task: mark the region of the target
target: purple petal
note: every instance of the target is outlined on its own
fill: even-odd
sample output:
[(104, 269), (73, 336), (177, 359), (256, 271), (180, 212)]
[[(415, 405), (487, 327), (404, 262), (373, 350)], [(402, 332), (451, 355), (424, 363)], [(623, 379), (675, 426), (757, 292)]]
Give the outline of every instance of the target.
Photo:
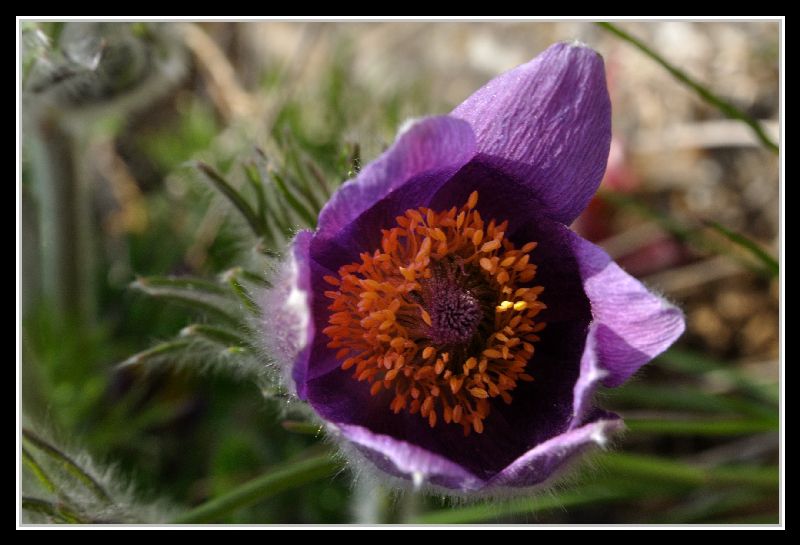
[(538, 208), (550, 218), (565, 224), (571, 223), (587, 205), (597, 189), (606, 167), (611, 137), (611, 112), (603, 61), (599, 54), (582, 44), (559, 43), (551, 47), (531, 61), (492, 80), (456, 108), (451, 115), (468, 121), (475, 131), (479, 155), (483, 160), (530, 187), (538, 200)]
[(262, 328), (267, 349), (284, 371), (290, 371), (300, 353), (306, 351), (308, 343), (314, 336), (314, 324), (308, 304), (311, 296), (311, 283), (308, 252), (311, 239), (313, 235), (311, 231), (305, 230), (299, 232), (290, 245), (290, 255), (272, 279), (272, 288), (265, 292), (261, 302), (263, 311)]
[(600, 366), (597, 355), (597, 323), (592, 323), (587, 334), (580, 366), (580, 374), (573, 390), (573, 416), (569, 427), (573, 429), (584, 425), (588, 415), (594, 410), (593, 403), (594, 394), (603, 379), (608, 376), (608, 372)]
[(275, 359), (284, 375), (293, 377), (286, 383), (294, 383), (297, 395), (303, 400), (306, 395), (306, 377), (314, 348), (320, 341), (317, 329), (320, 324), (318, 317), (327, 313), (327, 303), (320, 289), (324, 274), (333, 274), (313, 261), (310, 255), (310, 247), (313, 236), (312, 231), (304, 230), (299, 232), (290, 244), (289, 255), (272, 280), (272, 287), (266, 291), (261, 301), (262, 313), (262, 328), (266, 351)]
[(568, 461), (585, 450), (593, 446), (604, 446), (610, 435), (623, 428), (622, 420), (606, 413), (606, 417), (569, 431), (555, 437), (536, 446), (521, 456), (487, 483), (487, 488), (502, 487), (525, 487), (532, 486), (542, 483), (552, 477), (556, 472), (565, 467)]
[(614, 387), (623, 383), (643, 365), (668, 348), (684, 332), (685, 324), (681, 310), (647, 289), (643, 284), (625, 272), (599, 247), (571, 232), (571, 247), (579, 266), (585, 291), (590, 300), (594, 325), (592, 338), (598, 364), (609, 374), (603, 381), (604, 386)]
[[(426, 118), (416, 121), (400, 135), (392, 147), (376, 160), (366, 165), (356, 178), (345, 183), (335, 194), (320, 213), (317, 236), (330, 239), (382, 199), (414, 178), (427, 173), (436, 173), (443, 179), (447, 179), (474, 156), (476, 148), (474, 132), (467, 122), (448, 116)], [(413, 208), (422, 203), (412, 203)]]
[(357, 449), (381, 470), (396, 476), (410, 479), (417, 483), (426, 482), (452, 489), (467, 491), (479, 488), (484, 482), (452, 461), (410, 443), (385, 435), (372, 432), (364, 427), (352, 425), (340, 425), (339, 429), (345, 438), (355, 444)]

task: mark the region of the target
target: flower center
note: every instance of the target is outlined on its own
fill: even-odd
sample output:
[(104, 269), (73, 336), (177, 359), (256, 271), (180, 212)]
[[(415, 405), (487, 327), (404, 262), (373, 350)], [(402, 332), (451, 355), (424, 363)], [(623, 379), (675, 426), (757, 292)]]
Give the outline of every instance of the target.
[(427, 335), (431, 341), (432, 345), (440, 346), (451, 345), (463, 345), (469, 343), (476, 333), (479, 325), (484, 318), (484, 311), (478, 297), (464, 285), (464, 278), (434, 274), (431, 279), (423, 282), (423, 300), (422, 307), (427, 309), (431, 317), (431, 325)]
[(463, 426), (465, 436), (474, 431), (481, 434), (491, 409), (490, 399), (499, 397), (509, 405), (518, 381), (533, 381), (526, 369), (545, 323), (533, 320), (545, 306), (538, 298), (544, 287), (531, 285), (537, 270), (529, 258), (537, 243), (531, 242), (518, 249), (504, 236), (508, 223), (484, 222), (476, 208), (478, 193), (473, 191), (463, 208), (438, 212), (425, 208), (407, 210), (392, 229), (384, 230), (380, 249), (360, 255), (360, 261), (339, 268), (338, 277), (326, 276), (325, 280), (337, 289), (324, 292), (331, 299), (329, 325), (324, 330), (344, 370), (354, 369), (353, 378), (371, 383), (372, 396), (386, 390), (395, 394), (388, 407), (394, 412), (420, 413), (433, 428), (440, 419)]

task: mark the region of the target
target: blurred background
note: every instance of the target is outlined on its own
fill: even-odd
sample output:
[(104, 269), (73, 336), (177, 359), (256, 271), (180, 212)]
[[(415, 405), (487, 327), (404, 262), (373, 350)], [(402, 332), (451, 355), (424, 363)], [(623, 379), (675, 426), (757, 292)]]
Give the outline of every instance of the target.
[[(456, 507), (435, 498), (395, 498), (379, 488), (352, 487), (349, 471), (329, 471), (217, 516), (215, 522), (258, 523), (430, 522), (631, 523), (773, 523), (778, 521), (778, 276), (779, 169), (778, 155), (760, 143), (746, 124), (727, 117), (628, 42), (591, 22), (466, 23), (21, 23), (22, 131), (21, 231), (23, 487), (30, 522), (165, 521), (212, 498), (222, 496), (273, 468), (325, 452), (326, 442), (268, 377), (247, 336), (248, 304), (294, 229), (311, 224), (332, 190), (389, 145), (405, 118), (448, 112), (489, 79), (535, 56), (555, 41), (580, 39), (605, 56), (613, 107), (614, 139), (602, 191), (572, 228), (604, 247), (624, 268), (684, 308), (689, 328), (677, 345), (621, 389), (601, 393), (603, 406), (622, 412), (630, 428), (617, 449), (546, 496)], [(779, 23), (621, 22), (623, 28), (725, 100), (764, 124), (766, 134), (777, 142), (779, 111)], [(113, 497), (114, 510), (92, 508), (103, 494)], [(243, 221), (239, 212), (248, 205), (259, 217)], [(88, 476), (104, 490), (85, 491)], [(230, 191), (252, 204), (237, 204)]]

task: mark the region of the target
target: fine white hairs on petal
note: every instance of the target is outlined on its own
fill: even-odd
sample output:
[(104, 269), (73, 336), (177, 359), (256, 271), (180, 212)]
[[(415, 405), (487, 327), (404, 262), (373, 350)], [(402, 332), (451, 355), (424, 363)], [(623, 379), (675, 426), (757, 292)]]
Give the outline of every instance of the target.
[(412, 481), (413, 487), (415, 491), (419, 491), (422, 487), (425, 482), (425, 475), (420, 471), (414, 471), (412, 474)]
[(305, 291), (299, 288), (298, 281), (298, 266), (296, 260), (292, 258), (289, 273), (291, 289), (286, 299), (285, 306), (287, 313), (296, 318), (293, 322), (293, 331), (296, 341), (296, 348), (298, 352), (304, 348), (308, 342), (307, 335), (307, 328), (310, 317), (307, 303), (308, 295)]
[(600, 422), (595, 427), (592, 431), (590, 435), (590, 439), (598, 445), (599, 447), (604, 448), (608, 445), (608, 437), (605, 432), (605, 427), (604, 423)]
[(571, 47), (576, 48), (584, 48), (593, 49), (587, 44), (577, 39), (573, 39), (568, 45)]
[(424, 118), (420, 117), (415, 118), (410, 118), (406, 120), (402, 123), (398, 129), (396, 136), (396, 140), (400, 138), (404, 134), (409, 131), (412, 127), (424, 119)]

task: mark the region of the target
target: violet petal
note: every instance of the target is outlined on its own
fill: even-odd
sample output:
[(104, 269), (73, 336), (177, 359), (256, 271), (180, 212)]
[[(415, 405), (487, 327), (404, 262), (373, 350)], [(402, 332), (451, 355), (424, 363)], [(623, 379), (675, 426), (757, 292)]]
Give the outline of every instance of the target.
[(429, 172), (443, 173), (442, 179), (446, 179), (474, 156), (476, 148), (474, 132), (467, 122), (448, 116), (437, 116), (414, 121), (384, 154), (364, 167), (357, 177), (345, 183), (333, 196), (320, 213), (317, 236), (324, 238), (332, 237), (383, 198), (413, 178)]
[(611, 137), (610, 102), (606, 85), (603, 59), (593, 50), (579, 43), (560, 43), (552, 46), (534, 59), (492, 80), (457, 107), (452, 115), (470, 122), (476, 134), (478, 151), (484, 161), (531, 187), (538, 200), (539, 208), (552, 219), (567, 224), (571, 223), (586, 206), (598, 187), (606, 167)]
[(386, 435), (375, 433), (363, 427), (354, 425), (340, 425), (339, 429), (345, 438), (355, 444), (357, 449), (381, 470), (398, 477), (409, 478), (419, 483), (426, 482), (452, 489), (467, 491), (480, 488), (483, 482), (464, 468), (448, 459), (408, 442)]
[(585, 291), (590, 300), (594, 324), (593, 333), (594, 345), (599, 366), (609, 373), (602, 383), (606, 386), (614, 387), (623, 383), (643, 365), (668, 348), (684, 332), (685, 324), (681, 310), (647, 289), (643, 284), (625, 272), (600, 248), (570, 231), (572, 249), (579, 266)]
[(487, 483), (487, 488), (502, 487), (526, 487), (540, 484), (552, 477), (557, 471), (564, 468), (566, 463), (581, 452), (593, 446), (604, 446), (610, 435), (623, 428), (622, 420), (609, 413), (605, 413), (605, 417), (559, 435), (539, 444), (521, 456)]

